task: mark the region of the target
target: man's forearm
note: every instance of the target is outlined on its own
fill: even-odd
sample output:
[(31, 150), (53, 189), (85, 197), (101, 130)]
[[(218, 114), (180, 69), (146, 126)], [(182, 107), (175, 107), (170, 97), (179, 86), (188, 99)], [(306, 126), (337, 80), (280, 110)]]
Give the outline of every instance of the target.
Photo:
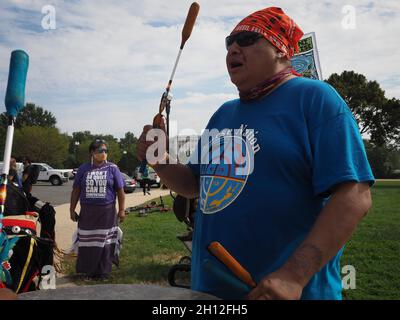
[(154, 168), (163, 183), (169, 188), (179, 194), (187, 198), (192, 199), (198, 197), (199, 193), (199, 183), (191, 170), (188, 166), (181, 164), (158, 164), (152, 167)]
[(331, 260), (344, 244), (349, 240), (357, 225), (368, 210), (371, 204), (369, 189), (367, 184), (345, 184), (338, 192), (333, 195), (321, 212), (308, 236), (283, 266), (281, 270), (288, 273), (298, 282), (305, 286), (314, 274), (318, 272), (329, 260)]

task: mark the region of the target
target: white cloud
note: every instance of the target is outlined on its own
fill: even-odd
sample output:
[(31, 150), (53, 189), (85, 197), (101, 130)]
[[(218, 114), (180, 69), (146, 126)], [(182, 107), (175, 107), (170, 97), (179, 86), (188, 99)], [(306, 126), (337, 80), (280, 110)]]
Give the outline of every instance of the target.
[[(12, 49), (23, 48), (30, 54), (30, 61), (26, 96), (28, 101), (35, 102), (56, 115), (59, 127), (68, 132), (87, 130), (114, 134), (119, 137), (126, 131), (132, 131), (138, 135), (143, 125), (150, 122), (158, 107), (159, 99), (165, 87), (178, 51), (181, 29), (191, 0), (106, 1), (102, 0), (63, 1), (59, 0), (3, 0), (0, 4), (0, 97), (3, 101), (7, 77), (9, 56)], [(386, 91), (387, 96), (400, 98), (400, 45), (395, 39), (400, 32), (400, 5), (398, 0), (372, 1), (353, 0), (325, 1), (310, 0), (284, 1), (200, 0), (201, 9), (196, 26), (183, 52), (173, 85), (174, 98), (171, 118), (197, 131), (206, 124), (213, 112), (226, 100), (236, 97), (236, 90), (229, 80), (225, 66), (224, 38), (241, 18), (254, 11), (272, 5), (280, 6), (299, 23), (305, 32), (316, 31), (323, 73), (325, 77), (335, 72), (340, 73), (344, 70), (353, 70), (365, 74), (369, 80), (377, 80)], [(41, 8), (49, 3), (56, 8), (57, 30), (41, 30)], [(341, 27), (343, 5), (353, 5), (356, 10), (356, 30), (346, 30)]]
[[(104, 101), (93, 104), (91, 101), (82, 103), (77, 107), (69, 108), (68, 105), (61, 105), (60, 111), (55, 113), (58, 120), (62, 119), (64, 125), (63, 129), (70, 134), (75, 131), (77, 127), (96, 133), (112, 134), (121, 137), (128, 131), (134, 132), (139, 134), (145, 124), (151, 123), (158, 107), (159, 97), (154, 99), (144, 100), (139, 105), (133, 101), (128, 101), (115, 103), (114, 101)], [(176, 122), (179, 130), (188, 129), (192, 129), (199, 133), (203, 129), (211, 115), (215, 112), (218, 107), (228, 100), (234, 99), (236, 94), (212, 94), (208, 95), (197, 92), (187, 92), (184, 98), (173, 99), (171, 105), (171, 120)], [(84, 110), (85, 116), (81, 116), (80, 109)]]

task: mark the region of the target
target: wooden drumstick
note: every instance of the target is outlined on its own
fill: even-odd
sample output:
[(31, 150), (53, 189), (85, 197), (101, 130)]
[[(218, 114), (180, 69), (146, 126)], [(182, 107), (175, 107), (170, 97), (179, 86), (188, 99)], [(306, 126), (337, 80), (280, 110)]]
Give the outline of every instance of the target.
[(199, 12), (200, 6), (197, 2), (193, 2), (190, 7), (187, 16), (184, 26), (182, 30), (181, 45), (180, 47), (183, 48), (186, 42), (189, 38), (193, 29), (195, 22)]
[(177, 58), (175, 62), (171, 76), (167, 86), (166, 90), (167, 94), (170, 90), (171, 86), (180, 57), (185, 44), (191, 35), (192, 31), (198, 15), (200, 7), (198, 3), (197, 2), (193, 2), (189, 9), (184, 25), (182, 30), (180, 47)]
[(217, 258), (237, 276), (241, 280), (245, 283), (252, 288), (256, 288), (256, 283), (252, 278), (250, 274), (246, 269), (242, 267), (238, 261), (218, 242), (213, 242), (208, 246), (208, 250)]
[[(178, 54), (169, 80), (166, 89), (161, 98), (159, 108), (158, 114), (153, 118), (153, 127), (160, 129), (164, 120), (164, 115), (163, 117), (162, 113), (166, 108), (166, 129), (167, 137), (169, 137), (169, 120), (170, 108), (169, 104), (172, 98), (170, 94), (172, 83), (177, 67), (179, 61), (185, 44), (190, 37), (195, 23), (199, 12), (200, 6), (197, 2), (193, 2), (190, 7), (182, 30), (181, 38), (181, 42)], [(141, 168), (144, 168), (147, 163), (147, 160), (143, 160), (141, 164)], [(167, 144), (167, 153), (169, 153), (169, 143), (168, 138), (166, 142)]]

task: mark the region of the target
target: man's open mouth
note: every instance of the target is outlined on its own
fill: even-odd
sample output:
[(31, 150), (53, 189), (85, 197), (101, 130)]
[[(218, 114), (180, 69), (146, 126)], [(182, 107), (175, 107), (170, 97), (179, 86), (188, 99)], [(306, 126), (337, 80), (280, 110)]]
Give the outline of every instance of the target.
[(239, 62), (231, 62), (229, 65), (231, 70), (233, 70), (241, 67), (242, 65), (243, 67), (243, 64)]

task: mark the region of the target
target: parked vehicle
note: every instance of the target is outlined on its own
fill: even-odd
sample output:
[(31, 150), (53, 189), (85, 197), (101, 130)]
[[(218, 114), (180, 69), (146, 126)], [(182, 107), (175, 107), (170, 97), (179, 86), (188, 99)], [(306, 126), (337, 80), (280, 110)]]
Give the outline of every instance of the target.
[[(149, 174), (150, 186), (157, 185), (155, 186), (160, 187), (161, 183), (160, 179), (157, 174), (153, 168), (149, 167), (148, 170)], [(137, 182), (140, 183), (141, 179), (141, 173), (139, 172), (140, 168), (141, 167), (137, 167), (135, 170), (135, 174), (134, 175)]]
[(37, 181), (45, 182), (49, 182), (53, 185), (55, 186), (59, 186), (66, 182), (68, 182), (69, 179), (72, 175), (72, 169), (55, 169), (45, 163), (32, 163), (32, 165), (36, 165), (40, 167), (40, 172)]
[(135, 191), (137, 183), (135, 179), (130, 177), (126, 174), (125, 173), (121, 173), (122, 176), (125, 182), (124, 191), (126, 193), (132, 193)]

